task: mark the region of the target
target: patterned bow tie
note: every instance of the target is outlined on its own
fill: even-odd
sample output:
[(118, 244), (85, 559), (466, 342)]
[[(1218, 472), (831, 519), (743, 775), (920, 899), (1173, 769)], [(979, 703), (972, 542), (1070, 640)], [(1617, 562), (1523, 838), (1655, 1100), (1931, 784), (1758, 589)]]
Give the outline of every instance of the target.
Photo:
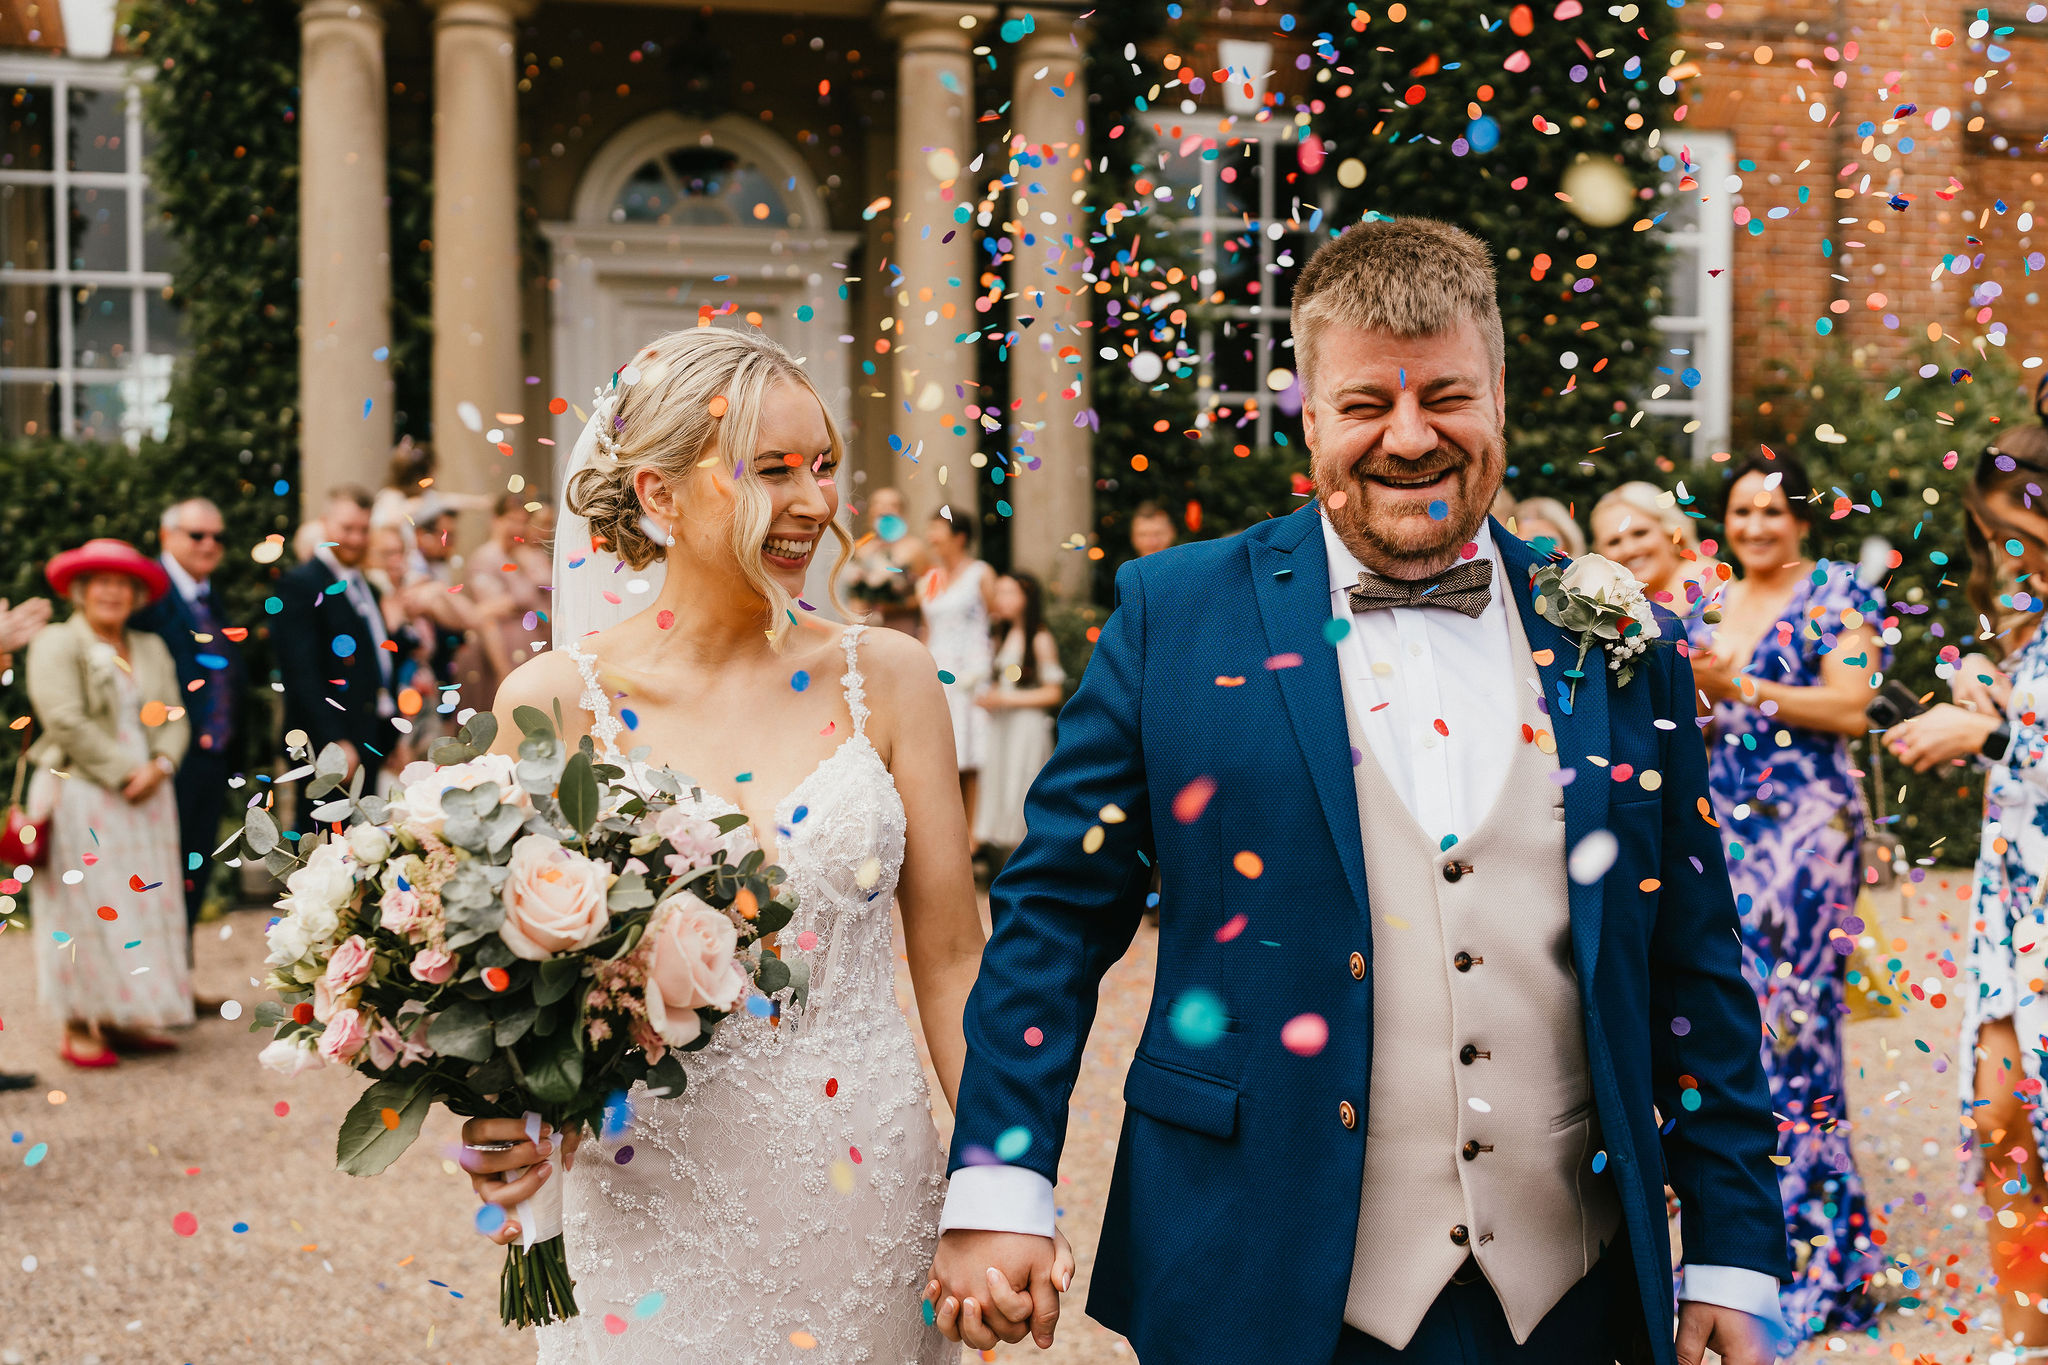
[(1396, 607), (1439, 607), (1456, 611), (1477, 620), (1491, 600), (1491, 583), (1494, 565), (1490, 557), (1460, 562), (1436, 575), (1421, 580), (1397, 580), (1361, 572), (1358, 585), (1348, 590), (1350, 610), (1357, 612)]

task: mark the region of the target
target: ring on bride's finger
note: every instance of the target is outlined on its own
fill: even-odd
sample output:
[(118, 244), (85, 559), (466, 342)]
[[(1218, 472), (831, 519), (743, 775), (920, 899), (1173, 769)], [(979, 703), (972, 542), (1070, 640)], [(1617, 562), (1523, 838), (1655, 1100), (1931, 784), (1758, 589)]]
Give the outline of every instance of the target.
[(491, 1142), (473, 1144), (469, 1143), (463, 1143), (464, 1150), (483, 1153), (492, 1153), (508, 1151), (520, 1144), (516, 1141), (506, 1140), (499, 1140)]

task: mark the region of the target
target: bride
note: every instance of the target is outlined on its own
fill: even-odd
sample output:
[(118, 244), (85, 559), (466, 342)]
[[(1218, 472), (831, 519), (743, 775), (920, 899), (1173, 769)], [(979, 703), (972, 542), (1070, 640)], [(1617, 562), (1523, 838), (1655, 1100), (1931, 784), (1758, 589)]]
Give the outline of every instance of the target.
[[(959, 1358), (923, 1310), (946, 1172), (921, 1065), (895, 994), (890, 904), (900, 907), (910, 972), (934, 1066), (950, 1104), (965, 1057), (961, 1015), (985, 942), (972, 885), (946, 699), (930, 654), (907, 634), (820, 622), (801, 598), (806, 571), (829, 531), (842, 564), (850, 546), (835, 520), (841, 436), (802, 367), (776, 344), (757, 334), (703, 327), (664, 336), (641, 351), (600, 401), (573, 459), (556, 551), (554, 651), (527, 662), (497, 692), (500, 748), (515, 750), (519, 705), (559, 715), (570, 743), (589, 733), (602, 760), (663, 765), (693, 780), (705, 815), (745, 813), (750, 824), (725, 838), (733, 851), (759, 845), (789, 873), (800, 909), (777, 939), (784, 958), (811, 965), (808, 1000), (799, 1007), (781, 992), (779, 1018), (735, 1013), (704, 1050), (684, 1055), (689, 1086), (673, 1099), (632, 1094), (630, 1121), (610, 1136), (562, 1135), (566, 1174), (549, 1166), (553, 1134), (529, 1142), (518, 1120), (470, 1120), (465, 1145), (518, 1140), (508, 1151), (462, 1153), (480, 1198), (510, 1209), (552, 1179), (563, 1179), (565, 1243), (581, 1316), (540, 1330), (540, 1360), (750, 1365), (770, 1360), (926, 1365)], [(1063, 1242), (1055, 1279), (1064, 1287), (1073, 1264)], [(511, 1218), (493, 1240), (519, 1238)]]

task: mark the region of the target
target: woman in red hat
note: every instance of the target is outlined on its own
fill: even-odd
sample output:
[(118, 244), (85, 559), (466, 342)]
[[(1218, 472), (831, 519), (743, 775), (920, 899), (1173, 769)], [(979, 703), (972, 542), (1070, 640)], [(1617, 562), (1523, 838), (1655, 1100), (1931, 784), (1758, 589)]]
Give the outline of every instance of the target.
[(166, 1051), (176, 1045), (156, 1031), (194, 1022), (182, 889), (181, 848), (172, 776), (187, 744), (188, 728), (172, 656), (157, 635), (126, 628), (131, 613), (169, 590), (162, 566), (119, 539), (97, 539), (52, 558), (45, 571), (50, 583), (74, 608), (69, 618), (39, 634), (27, 653), (27, 689), (42, 735), (30, 755), (36, 772), (29, 802), (32, 813), (50, 812), (48, 864), (35, 882), (40, 997), (66, 1024), (60, 1056), (77, 1067), (112, 1066), (122, 1051)]

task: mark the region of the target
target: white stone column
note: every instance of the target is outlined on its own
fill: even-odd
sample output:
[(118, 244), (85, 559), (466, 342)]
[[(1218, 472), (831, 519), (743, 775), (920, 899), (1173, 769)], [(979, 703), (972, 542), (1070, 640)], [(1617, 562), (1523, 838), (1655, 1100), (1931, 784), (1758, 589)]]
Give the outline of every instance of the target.
[(1015, 182), (1000, 228), (1011, 238), (1011, 329), (1017, 339), (1009, 349), (1009, 389), (1013, 407), (1004, 483), (997, 490), (1013, 507), (1012, 557), (1016, 567), (1038, 574), (1052, 593), (1072, 602), (1086, 599), (1090, 583), (1090, 565), (1083, 551), (1059, 547), (1093, 531), (1092, 429), (1073, 425), (1087, 407), (1092, 334), (1078, 326), (1090, 316), (1088, 285), (1081, 277), (1091, 223), (1076, 200), (1087, 184), (1087, 95), (1084, 60), (1071, 11), (1036, 6), (1006, 9), (1006, 22), (1031, 21), (1032, 29), (1009, 52), (1014, 75), (1009, 171)]
[[(873, 285), (888, 294), (895, 393), (886, 430), (869, 436), (890, 467), (869, 486), (893, 485), (904, 491), (907, 519), (917, 532), (942, 502), (978, 515), (978, 472), (971, 464), (979, 428), (963, 411), (978, 395), (964, 384), (976, 377), (975, 346), (954, 339), (979, 327), (972, 303), (976, 292), (973, 218), (958, 222), (955, 209), (977, 201), (966, 167), (974, 158), (972, 46), (992, 39), (993, 6), (925, 0), (890, 0), (883, 13), (885, 30), (899, 43), (896, 186), (891, 212), (896, 234), (890, 258), (902, 275), (881, 274)], [(917, 463), (889, 449), (885, 438), (893, 431), (916, 456)]]
[[(531, 0), (437, 0), (434, 27), (434, 141), (432, 405), (438, 488), (451, 493), (495, 495), (524, 464), (502, 454), (486, 435), (496, 428), (517, 449), (524, 427), (502, 428), (495, 414), (522, 412), (521, 345), (522, 331), (516, 150), (517, 138), (515, 21), (531, 9)], [(482, 430), (475, 430), (462, 418), (467, 404)], [(464, 532), (482, 528), (482, 517), (468, 517)]]
[(300, 352), (302, 443), (301, 499), (307, 513), (317, 512), (330, 488), (351, 482), (374, 488), (382, 481), (393, 440), (393, 385), (388, 357), (391, 334), (391, 253), (387, 210), (385, 32), (380, 0), (306, 0), (301, 13), (302, 59), (300, 115)]

